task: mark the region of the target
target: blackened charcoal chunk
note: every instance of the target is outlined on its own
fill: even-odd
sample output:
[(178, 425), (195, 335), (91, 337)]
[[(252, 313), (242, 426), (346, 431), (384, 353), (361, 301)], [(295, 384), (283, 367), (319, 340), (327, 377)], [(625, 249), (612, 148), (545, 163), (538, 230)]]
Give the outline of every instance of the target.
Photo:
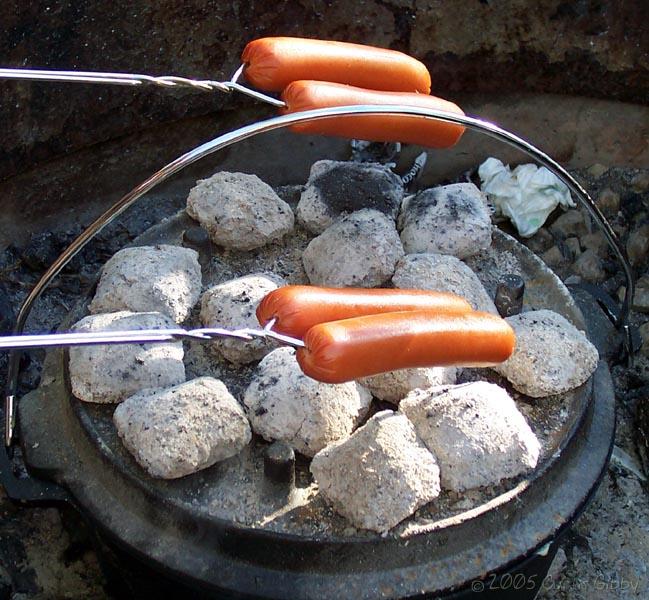
[(300, 369), (293, 349), (284, 347), (273, 351), (260, 362), (250, 385), (245, 393), (244, 402), (254, 431), (268, 440), (282, 440), (297, 451), (307, 456), (312, 456), (331, 443), (348, 437), (367, 412), (371, 401), (371, 396), (367, 390), (353, 382), (334, 385), (319, 382), (305, 375)]
[(375, 210), (363, 209), (340, 219), (309, 243), (303, 254), (303, 263), (311, 284), (335, 287), (375, 287), (388, 281), (394, 273), (397, 262), (404, 254), (399, 237), (392, 219)]
[(364, 208), (374, 209), (396, 220), (403, 196), (404, 190), (401, 179), (387, 167), (374, 163), (343, 162), (323, 160), (317, 162), (312, 166), (309, 178), (297, 208), (297, 215), (299, 222), (312, 232), (317, 234), (321, 233), (339, 217)]
[(438, 496), (440, 492), (440, 470), (435, 458), (417, 435), (413, 426), (405, 416), (391, 411), (383, 411), (376, 414), (347, 439), (331, 444), (315, 455), (310, 467), (321, 493), (333, 506), (336, 511), (345, 517), (356, 527), (382, 532), (389, 530), (418, 509)]
[[(248, 328), (259, 329), (255, 311), (259, 303), (265, 295), (286, 283), (282, 278), (268, 273), (257, 273), (218, 284), (206, 290), (202, 296), (200, 318), (205, 327), (222, 327), (232, 329)], [(229, 338), (216, 338), (210, 346), (231, 363), (244, 364), (258, 360), (273, 349), (275, 343), (266, 338), (256, 338), (249, 341)]]
[(492, 229), (490, 214), (485, 197), (473, 183), (459, 183), (425, 190), (404, 200), (399, 220), (402, 242), (406, 253), (437, 253), (451, 255), (464, 259), (490, 246)]
[(187, 199), (187, 213), (201, 224), (208, 232), (212, 241), (217, 245), (238, 250), (251, 250), (279, 240), (294, 228), (294, 216), (290, 206), (279, 197), (272, 188), (253, 174), (220, 172), (207, 179), (198, 181), (196, 186), (191, 190)]
[(237, 454), (248, 444), (252, 436), (248, 421), (243, 410), (221, 381), (210, 377), (202, 377), (165, 389), (145, 390), (127, 398), (115, 411), (113, 418), (118, 432), (125, 446), (134, 456), (138, 463), (154, 477), (169, 479), (181, 477), (198, 471)]
[(440, 466), (442, 487), (460, 492), (473, 488), (497, 483), (502, 479), (514, 477), (535, 467), (540, 453), (540, 443), (506, 390), (497, 385), (482, 381), (454, 386), (442, 386), (416, 390), (410, 393), (400, 404), (400, 409), (413, 424), (417, 433), (427, 447), (436, 457)]

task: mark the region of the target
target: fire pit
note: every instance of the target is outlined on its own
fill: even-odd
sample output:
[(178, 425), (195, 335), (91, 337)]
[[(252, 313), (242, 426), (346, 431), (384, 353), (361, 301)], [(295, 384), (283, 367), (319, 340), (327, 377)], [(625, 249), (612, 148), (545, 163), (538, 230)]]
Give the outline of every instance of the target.
[[(149, 478), (124, 449), (112, 425), (112, 408), (85, 404), (71, 397), (65, 351), (52, 351), (48, 357), (40, 388), (20, 401), (21, 442), (28, 471), (65, 489), (57, 494), (75, 503), (96, 527), (102, 543), (139, 564), (160, 572), (178, 584), (224, 596), (282, 598), (337, 597), (392, 598), (422, 595), (489, 593), (502, 598), (507, 589), (532, 596), (550, 564), (556, 541), (587, 502), (598, 483), (607, 462), (614, 427), (613, 394), (607, 369), (602, 364), (586, 384), (559, 397), (520, 404), (543, 446), (539, 465), (532, 473), (460, 498), (448, 493), (386, 534), (380, 535), (353, 529), (316, 496), (310, 496), (308, 466), (298, 460), (296, 467), (296, 492), (291, 494), (264, 475), (263, 442), (257, 440), (239, 456), (190, 477), (168, 482)], [(526, 282), (525, 308), (556, 310), (582, 330), (586, 326), (569, 293), (554, 274), (526, 248), (503, 233), (495, 232), (492, 247), (468, 261), (493, 298), (501, 277), (516, 271)], [(203, 273), (215, 284), (223, 272), (238, 275), (271, 268), (274, 261), (285, 258), (308, 239), (297, 235), (278, 248), (280, 255), (256, 253), (246, 259), (213, 250), (220, 271)], [(135, 241), (135, 245), (181, 244), (186, 231), (196, 225), (183, 213), (151, 229)], [(218, 374), (236, 396), (246, 385), (246, 371), (240, 369), (222, 369)], [(85, 315), (85, 305), (72, 311), (64, 328)]]

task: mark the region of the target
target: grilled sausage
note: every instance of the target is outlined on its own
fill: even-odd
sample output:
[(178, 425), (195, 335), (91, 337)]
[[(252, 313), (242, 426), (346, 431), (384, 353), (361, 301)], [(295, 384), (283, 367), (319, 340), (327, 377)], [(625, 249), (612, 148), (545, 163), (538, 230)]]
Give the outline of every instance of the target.
[(244, 76), (252, 85), (262, 90), (280, 92), (293, 81), (307, 78), (348, 84), (371, 89), (430, 93), (431, 78), (428, 70), (421, 62), (401, 52), (351, 43), (287, 37), (270, 37), (251, 41), (242, 52), (242, 61), (245, 65)]
[[(298, 133), (318, 134), (383, 142), (397, 141), (435, 148), (447, 148), (453, 146), (463, 134), (465, 128), (460, 125), (418, 116), (389, 114), (385, 115), (368, 115), (335, 117), (294, 125), (290, 128)], [(463, 111), (453, 103), (430, 95), (400, 92), (375, 91), (341, 84), (319, 81), (301, 80), (292, 82), (282, 93), (282, 98), (288, 107), (282, 110), (285, 114), (326, 107), (356, 105), (405, 105), (413, 107), (433, 109), (463, 115)]]
[(304, 337), (305, 347), (297, 350), (297, 359), (304, 373), (317, 380), (328, 383), (339, 383), (394, 370), (417, 367), (448, 366), (490, 366), (506, 360), (512, 354), (515, 344), (514, 332), (504, 319), (488, 313), (474, 312), (457, 315), (439, 314), (433, 311), (411, 311), (380, 314), (318, 324), (309, 329)]
[(264, 326), (272, 319), (276, 319), (275, 330), (289, 336), (300, 338), (315, 324), (372, 314), (400, 311), (429, 310), (441, 314), (460, 314), (472, 311), (471, 305), (464, 299), (451, 293), (419, 290), (390, 289), (335, 288), (299, 285), (281, 287), (269, 293), (263, 298), (256, 311), (259, 323)]

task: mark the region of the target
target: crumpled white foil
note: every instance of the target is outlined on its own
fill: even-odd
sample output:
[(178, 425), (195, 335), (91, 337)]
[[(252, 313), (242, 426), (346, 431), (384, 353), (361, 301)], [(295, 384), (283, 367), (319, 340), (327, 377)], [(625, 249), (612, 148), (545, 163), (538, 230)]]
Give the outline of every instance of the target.
[(498, 159), (490, 157), (481, 164), (478, 171), (482, 190), (494, 206), (496, 215), (502, 215), (510, 219), (522, 237), (531, 237), (542, 227), (550, 213), (559, 205), (565, 208), (574, 207), (575, 204), (566, 185), (562, 182), (546, 168), (530, 164), (519, 165), (512, 171)]

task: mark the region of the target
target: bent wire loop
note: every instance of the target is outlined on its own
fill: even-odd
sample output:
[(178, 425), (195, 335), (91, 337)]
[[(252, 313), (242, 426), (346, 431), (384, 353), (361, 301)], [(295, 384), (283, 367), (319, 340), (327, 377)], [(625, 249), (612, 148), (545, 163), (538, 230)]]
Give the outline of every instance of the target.
[[(397, 115), (421, 117), (464, 126), (501, 141), (521, 151), (554, 173), (571, 191), (603, 231), (612, 249), (621, 262), (626, 278), (626, 291), (615, 325), (623, 330), (626, 346), (630, 349), (630, 333), (627, 321), (630, 300), (633, 296), (634, 288), (633, 275), (623, 246), (607, 221), (586, 191), (568, 172), (549, 156), (525, 140), (494, 124), (476, 118), (430, 109), (395, 104), (395, 105), (374, 106), (366, 105), (331, 107), (283, 115), (245, 126), (217, 137), (184, 154), (165, 166), (132, 190), (111, 207), (82, 232), (50, 267), (36, 284), (21, 306), (14, 330), (15, 335), (22, 334), (28, 316), (34, 303), (52, 280), (79, 251), (100, 231), (140, 198), (156, 186), (181, 170), (202, 158), (238, 142), (266, 132), (309, 121), (357, 115)], [(14, 350), (10, 355), (5, 402), (5, 445), (11, 445), (15, 423), (15, 402), (20, 352)]]

